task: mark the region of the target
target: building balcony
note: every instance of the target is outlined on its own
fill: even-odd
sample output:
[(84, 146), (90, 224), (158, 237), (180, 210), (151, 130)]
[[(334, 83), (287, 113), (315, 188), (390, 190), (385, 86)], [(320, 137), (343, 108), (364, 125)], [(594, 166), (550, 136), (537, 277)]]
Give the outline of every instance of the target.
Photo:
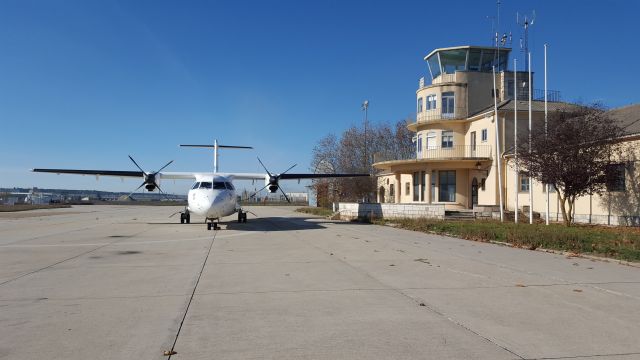
[(453, 83), (460, 82), (456, 73), (443, 73), (431, 80), (424, 77), (419, 78), (419, 89), (420, 89), (426, 86), (433, 85), (448, 83)]
[(444, 147), (426, 148), (417, 152), (415, 147), (409, 151), (403, 151), (399, 153), (402, 155), (381, 153), (374, 154), (374, 164), (395, 161), (405, 162), (418, 161), (438, 161), (461, 160), (490, 160), (492, 156), (492, 145), (455, 145), (450, 147)]
[(416, 114), (416, 122), (408, 125), (409, 129), (415, 131), (418, 124), (432, 123), (446, 121), (465, 120), (468, 116), (468, 112), (466, 107), (457, 107), (452, 109), (450, 107), (447, 111), (443, 111), (439, 108), (430, 110), (425, 110)]

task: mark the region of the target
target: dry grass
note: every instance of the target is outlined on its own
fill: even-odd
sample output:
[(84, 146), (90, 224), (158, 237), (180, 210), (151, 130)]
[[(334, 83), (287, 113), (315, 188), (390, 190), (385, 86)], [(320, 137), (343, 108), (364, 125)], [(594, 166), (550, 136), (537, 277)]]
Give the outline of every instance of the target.
[(542, 248), (602, 256), (629, 261), (640, 261), (640, 229), (632, 228), (592, 226), (576, 226), (568, 227), (556, 224), (551, 225), (502, 223), (494, 221), (438, 221), (422, 219), (405, 219), (392, 221), (398, 227), (411, 230), (447, 235), (475, 241), (495, 241), (509, 243), (519, 247), (523, 247), (531, 249)]

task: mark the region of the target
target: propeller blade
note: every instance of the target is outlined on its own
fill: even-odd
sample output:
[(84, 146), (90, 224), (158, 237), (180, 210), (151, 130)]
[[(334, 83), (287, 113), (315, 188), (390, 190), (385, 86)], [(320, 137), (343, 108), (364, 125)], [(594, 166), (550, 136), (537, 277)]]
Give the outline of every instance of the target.
[(146, 181), (144, 182), (137, 188), (128, 195), (128, 196), (130, 199), (132, 194), (133, 194), (141, 188), (146, 184)]
[(291, 203), (290, 199), (288, 197), (284, 191), (283, 191), (281, 187), (278, 187), (278, 188), (282, 193), (285, 197), (285, 198), (289, 204), (290, 203)]
[(147, 175), (147, 174), (138, 164), (129, 154), (128, 158), (129, 157), (131, 161), (135, 164), (138, 169), (143, 172), (143, 174)]
[(165, 199), (169, 200), (169, 199), (168, 195), (164, 192), (156, 182), (153, 183), (155, 186), (164, 197)]
[(171, 161), (170, 161), (165, 165), (161, 168), (154, 173), (156, 174), (160, 172), (165, 168), (170, 165), (173, 161), (172, 159)]
[(260, 192), (269, 186), (271, 184), (268, 184), (266, 185), (262, 188), (259, 190), (253, 193), (249, 198), (250, 199), (254, 197)]
[(282, 175), (286, 173), (292, 169), (296, 166), (298, 165), (296, 164), (293, 165), (285, 171), (278, 175)]
[(266, 167), (262, 162), (258, 156), (257, 158), (259, 162), (270, 177), (272, 176), (272, 175)]

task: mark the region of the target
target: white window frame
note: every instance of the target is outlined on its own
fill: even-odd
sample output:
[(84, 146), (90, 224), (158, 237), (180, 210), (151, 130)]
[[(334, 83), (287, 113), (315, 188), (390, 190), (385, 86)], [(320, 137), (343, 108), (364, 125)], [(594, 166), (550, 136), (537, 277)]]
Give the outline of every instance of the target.
[(486, 128), (481, 130), (481, 142), (487, 142), (488, 140), (488, 128), (487, 130)]

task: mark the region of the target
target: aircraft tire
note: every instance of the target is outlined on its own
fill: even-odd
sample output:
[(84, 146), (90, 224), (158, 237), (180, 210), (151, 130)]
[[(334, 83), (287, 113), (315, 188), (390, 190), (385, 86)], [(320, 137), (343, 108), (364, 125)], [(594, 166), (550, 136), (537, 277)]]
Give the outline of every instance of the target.
[(190, 224), (190, 215), (186, 215), (185, 218), (187, 224)]
[(243, 223), (246, 223), (247, 221), (247, 213), (243, 213), (242, 220)]
[(180, 217), (180, 223), (183, 224), (185, 223), (185, 219), (184, 214), (181, 214)]
[(212, 226), (212, 223), (207, 223), (207, 230), (211, 230)]

